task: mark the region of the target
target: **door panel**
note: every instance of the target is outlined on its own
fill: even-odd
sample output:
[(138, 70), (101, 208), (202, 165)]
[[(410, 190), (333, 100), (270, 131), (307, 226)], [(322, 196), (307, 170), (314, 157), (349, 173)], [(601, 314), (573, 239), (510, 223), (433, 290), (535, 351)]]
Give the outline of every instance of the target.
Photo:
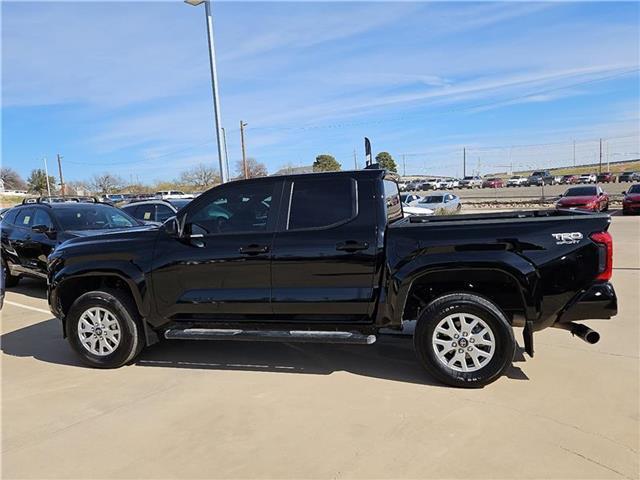
[(346, 176), (322, 181), (315, 179), (304, 180), (299, 179), (287, 184), (283, 198), (291, 199), (290, 213), (282, 224), (282, 230), (277, 233), (274, 241), (272, 267), (273, 277), (272, 298), (274, 313), (292, 320), (357, 321), (364, 319), (370, 313), (375, 297), (373, 281), (377, 253), (376, 230), (376, 211), (369, 209), (358, 209), (359, 204), (370, 207), (373, 194), (374, 182), (358, 182)]
[(152, 276), (158, 311), (164, 317), (207, 320), (226, 319), (240, 320), (249, 319), (271, 314), (271, 255), (273, 238), (282, 186), (282, 180), (265, 179), (221, 186), (198, 198), (185, 212), (185, 231), (181, 239), (161, 232), (154, 254), (155, 267)]

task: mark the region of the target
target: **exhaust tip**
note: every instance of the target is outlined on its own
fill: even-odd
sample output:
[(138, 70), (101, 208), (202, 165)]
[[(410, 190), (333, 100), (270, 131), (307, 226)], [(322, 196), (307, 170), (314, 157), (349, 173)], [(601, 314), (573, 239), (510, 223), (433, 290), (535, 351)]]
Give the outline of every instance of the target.
[(593, 345), (594, 344), (598, 343), (600, 339), (600, 334), (597, 332), (593, 330), (589, 330), (584, 336), (584, 340), (588, 343)]

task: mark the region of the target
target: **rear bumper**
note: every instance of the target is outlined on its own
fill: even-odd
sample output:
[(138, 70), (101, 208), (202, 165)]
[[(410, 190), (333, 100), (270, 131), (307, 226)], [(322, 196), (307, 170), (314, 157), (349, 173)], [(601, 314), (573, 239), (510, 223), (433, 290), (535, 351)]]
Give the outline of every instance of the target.
[(601, 319), (609, 319), (617, 314), (617, 297), (613, 286), (608, 282), (603, 282), (594, 284), (588, 288), (583, 290), (577, 294), (572, 299), (559, 314), (556, 323), (566, 323), (578, 320)]

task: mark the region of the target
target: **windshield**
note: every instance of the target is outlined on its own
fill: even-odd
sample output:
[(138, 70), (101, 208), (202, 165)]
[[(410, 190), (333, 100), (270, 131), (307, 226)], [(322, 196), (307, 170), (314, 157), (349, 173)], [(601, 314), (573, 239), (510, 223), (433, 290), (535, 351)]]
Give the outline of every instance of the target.
[(635, 193), (640, 193), (640, 184), (636, 184), (638, 185), (634, 185), (629, 188), (628, 193), (632, 193), (637, 194)]
[(432, 203), (442, 203), (443, 201), (443, 196), (428, 196), (421, 199), (419, 203), (431, 204)]
[(104, 205), (79, 205), (75, 207), (67, 207), (56, 210), (56, 216), (64, 230), (98, 230), (107, 229), (128, 228), (140, 225), (137, 221), (121, 210), (116, 208)]
[(564, 196), (570, 197), (568, 196), (592, 196), (597, 195), (597, 187), (577, 187), (569, 189)]
[(530, 175), (533, 176), (544, 176), (545, 172), (541, 171), (536, 171), (538, 172), (534, 172)]
[(463, 178), (465, 179), (463, 180), (472, 180), (475, 178), (471, 176), (467, 176)]

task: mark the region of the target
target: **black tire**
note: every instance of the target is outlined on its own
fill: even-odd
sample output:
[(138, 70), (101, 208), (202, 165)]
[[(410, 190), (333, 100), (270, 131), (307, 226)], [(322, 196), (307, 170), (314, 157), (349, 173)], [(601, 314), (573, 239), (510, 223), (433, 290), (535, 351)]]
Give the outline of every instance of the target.
[[(68, 340), (71, 346), (85, 364), (98, 368), (117, 368), (129, 363), (139, 354), (144, 346), (144, 335), (136, 306), (127, 293), (119, 290), (105, 289), (88, 292), (79, 297), (70, 308), (65, 321), (65, 326)], [(117, 321), (121, 333), (119, 343), (113, 352), (105, 355), (96, 355), (83, 346), (80, 340), (78, 330), (78, 324), (83, 313), (93, 307), (99, 307), (105, 309), (114, 316)]]
[(20, 277), (18, 276), (11, 275), (7, 264), (5, 263), (3, 266), (3, 273), (5, 277), (4, 279), (5, 281), (5, 288), (9, 288), (17, 286), (20, 280)]
[[(426, 307), (419, 317), (414, 334), (414, 344), (418, 358), (426, 370), (439, 381), (455, 387), (476, 388), (482, 387), (495, 381), (511, 366), (515, 352), (516, 345), (513, 330), (500, 308), (487, 299), (471, 293), (456, 293), (445, 295), (434, 300)], [(495, 341), (493, 357), (481, 368), (472, 372), (459, 371), (446, 365), (438, 357), (432, 344), (434, 331), (440, 321), (450, 315), (460, 313), (468, 313), (481, 319), (490, 329)]]

